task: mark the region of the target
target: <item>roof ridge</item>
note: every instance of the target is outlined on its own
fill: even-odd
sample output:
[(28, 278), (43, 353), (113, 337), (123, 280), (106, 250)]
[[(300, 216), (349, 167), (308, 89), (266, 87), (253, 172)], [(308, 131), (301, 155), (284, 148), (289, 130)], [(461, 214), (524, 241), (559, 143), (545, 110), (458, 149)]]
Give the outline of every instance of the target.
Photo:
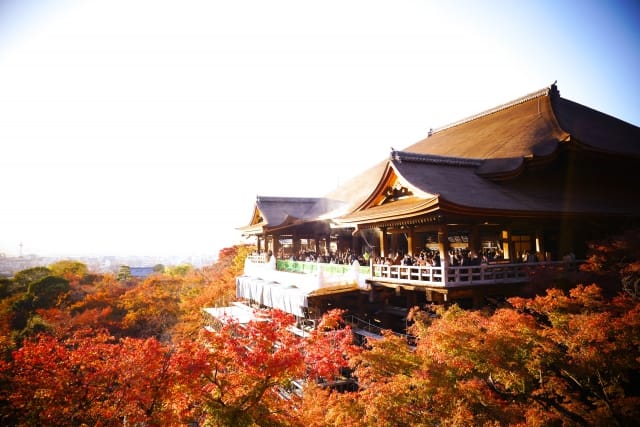
[(320, 197), (302, 197), (290, 196), (292, 197), (286, 196), (257, 196), (256, 199), (257, 201), (272, 202), (284, 202), (288, 201), (307, 202), (315, 202), (322, 198)]
[(404, 161), (413, 162), (427, 163), (439, 165), (465, 167), (479, 167), (483, 161), (479, 159), (434, 155), (392, 150), (391, 153), (391, 159), (400, 162)]
[(551, 85), (513, 100), (473, 115), (451, 123), (429, 131), (428, 136), (430, 136), (435, 133), (475, 120), (520, 104), (539, 97), (551, 94), (559, 94), (557, 87), (557, 81)]

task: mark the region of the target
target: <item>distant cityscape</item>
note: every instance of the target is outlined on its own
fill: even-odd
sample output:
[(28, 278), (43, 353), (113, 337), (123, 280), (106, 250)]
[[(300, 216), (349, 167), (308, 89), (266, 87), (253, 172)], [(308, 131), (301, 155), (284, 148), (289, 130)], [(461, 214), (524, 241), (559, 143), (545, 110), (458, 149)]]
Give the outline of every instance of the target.
[(40, 256), (36, 254), (32, 254), (19, 256), (10, 256), (0, 253), (0, 277), (11, 277), (16, 272), (30, 268), (40, 266), (46, 266), (61, 260), (72, 260), (81, 262), (87, 265), (90, 271), (98, 273), (105, 273), (109, 272), (117, 274), (121, 266), (138, 267), (152, 267), (160, 264), (164, 266), (172, 266), (188, 264), (198, 268), (213, 264), (217, 259), (217, 255), (169, 256), (55, 256)]

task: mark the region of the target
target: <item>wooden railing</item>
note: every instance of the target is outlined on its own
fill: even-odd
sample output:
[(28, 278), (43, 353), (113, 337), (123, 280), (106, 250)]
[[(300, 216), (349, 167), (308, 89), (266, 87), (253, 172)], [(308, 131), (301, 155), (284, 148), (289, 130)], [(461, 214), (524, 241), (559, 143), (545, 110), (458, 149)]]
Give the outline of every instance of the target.
[(575, 269), (575, 264), (569, 265), (564, 262), (525, 263), (507, 263), (485, 264), (477, 266), (439, 267), (373, 264), (371, 278), (403, 284), (426, 285), (440, 287), (448, 287), (506, 283), (522, 283), (530, 281), (532, 271), (540, 267), (564, 270)]
[[(375, 264), (357, 267), (360, 277), (370, 280), (378, 280), (390, 283), (421, 286), (448, 287), (510, 283), (525, 283), (530, 281), (532, 271), (542, 268), (559, 270), (575, 270), (578, 262), (569, 264), (562, 261), (555, 262), (525, 263), (495, 263), (472, 266), (440, 267)], [(274, 269), (281, 272), (317, 275), (321, 264), (322, 273), (325, 277), (341, 276), (353, 271), (353, 265), (335, 264), (285, 260), (279, 260), (273, 265), (274, 260), (270, 260)], [(267, 264), (267, 254), (262, 254), (248, 255), (248, 260), (255, 264)]]

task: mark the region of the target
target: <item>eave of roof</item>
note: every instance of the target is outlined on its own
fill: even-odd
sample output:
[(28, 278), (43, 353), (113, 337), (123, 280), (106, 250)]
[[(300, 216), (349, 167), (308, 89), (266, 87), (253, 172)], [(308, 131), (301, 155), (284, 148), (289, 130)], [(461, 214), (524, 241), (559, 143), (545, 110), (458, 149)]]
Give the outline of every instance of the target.
[(572, 184), (570, 189), (562, 168), (524, 173), (520, 179), (501, 182), (491, 181), (476, 173), (476, 169), (470, 164), (441, 163), (392, 160), (392, 165), (399, 175), (415, 189), (424, 192), (438, 195), (438, 205), (440, 209), (469, 215), (477, 212), (501, 214), (515, 214), (529, 216), (548, 215), (552, 213), (573, 214), (603, 214), (608, 213), (625, 215), (639, 213), (639, 202), (635, 202), (629, 186), (626, 192), (621, 188), (615, 189), (620, 192), (615, 198), (607, 197), (614, 190), (608, 185), (596, 185), (585, 180), (574, 182), (575, 177), (570, 177)]
[(417, 197), (408, 198), (358, 211), (352, 213), (335, 219), (336, 223), (343, 225), (370, 222), (391, 221), (416, 216), (425, 215), (438, 209), (438, 198), (425, 199)]
[(257, 196), (256, 201), (255, 210), (259, 210), (262, 215), (263, 221), (257, 224), (250, 224), (240, 229), (254, 229), (260, 226), (263, 228), (280, 226), (292, 221), (305, 219), (314, 216), (309, 214), (313, 207), (318, 202), (319, 198), (297, 197), (279, 197)]
[(236, 230), (240, 231), (243, 235), (253, 235), (260, 234), (264, 231), (264, 227), (266, 224), (264, 221), (259, 223), (254, 224), (250, 224), (246, 226), (236, 228)]
[[(559, 176), (549, 175), (547, 171), (526, 174), (522, 179), (498, 183), (477, 174), (478, 165), (483, 165), (482, 160), (425, 155), (393, 151), (385, 176), (392, 171), (405, 183), (410, 186), (411, 192), (422, 197), (412, 197), (378, 206), (364, 205), (358, 210), (335, 220), (338, 224), (378, 223), (433, 214), (437, 212), (470, 216), (485, 215), (520, 217), (547, 217), (560, 214), (565, 215), (637, 215), (640, 211), (639, 203), (628, 194), (603, 204), (607, 197), (607, 189), (587, 183), (577, 185), (566, 191)], [(380, 178), (381, 183), (386, 178)]]

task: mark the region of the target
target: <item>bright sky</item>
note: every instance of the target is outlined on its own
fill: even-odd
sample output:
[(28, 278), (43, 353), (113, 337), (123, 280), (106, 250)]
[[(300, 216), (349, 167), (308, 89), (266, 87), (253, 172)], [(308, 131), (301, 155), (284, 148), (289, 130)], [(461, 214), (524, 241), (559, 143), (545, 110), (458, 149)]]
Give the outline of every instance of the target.
[(239, 0), (228, 1), (96, 0), (0, 0), (0, 253), (17, 256), (21, 242), (25, 252), (46, 255), (190, 255), (217, 254), (218, 250), (241, 240), (236, 228), (249, 223), (256, 196), (321, 196), (349, 178), (388, 156), (391, 145), (399, 150), (425, 137), (428, 131), (550, 85), (556, 80), (562, 96), (640, 126), (640, 7), (638, 1), (463, 1)]

